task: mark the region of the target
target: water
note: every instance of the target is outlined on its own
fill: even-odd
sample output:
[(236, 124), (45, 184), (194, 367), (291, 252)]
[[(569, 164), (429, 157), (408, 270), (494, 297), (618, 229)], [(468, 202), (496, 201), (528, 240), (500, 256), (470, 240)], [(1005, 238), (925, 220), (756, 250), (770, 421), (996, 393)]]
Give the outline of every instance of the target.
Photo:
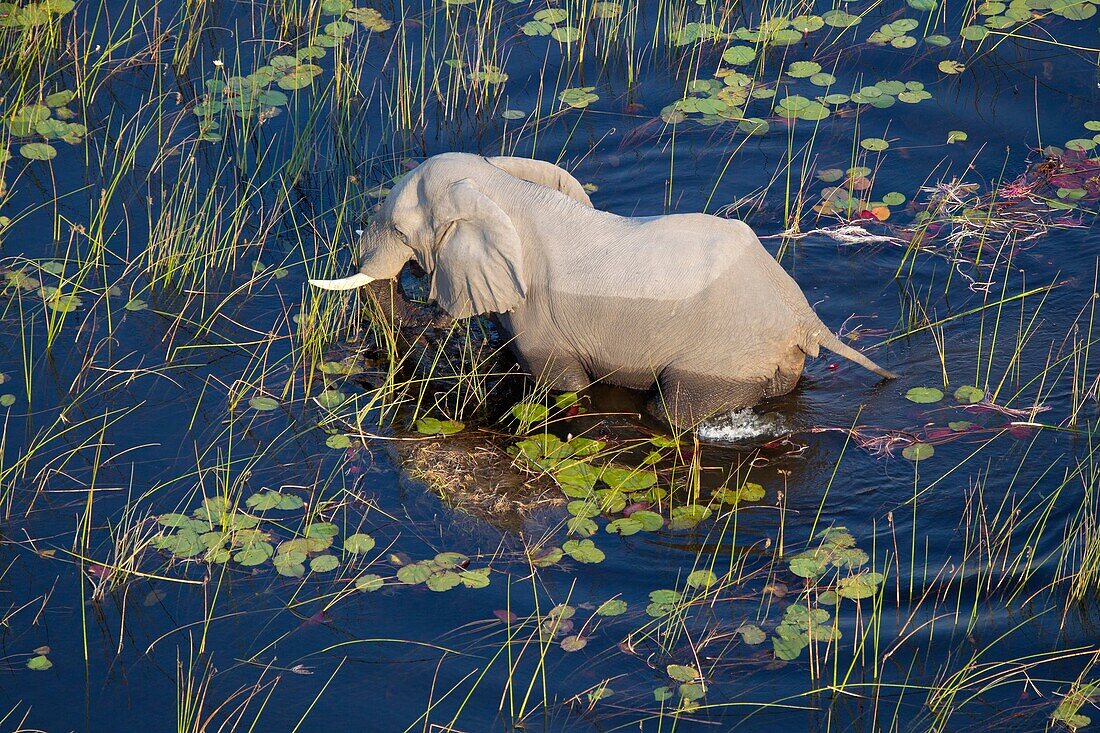
[[(4, 643), (0, 703), (3, 730), (251, 730), (383, 730), (773, 730), (1035, 730), (1046, 725), (1065, 692), (1092, 679), (1096, 640), (1094, 427), (1097, 419), (1091, 305), (1098, 250), (1093, 183), (1072, 212), (1008, 198), (1018, 177), (1034, 182), (1041, 147), (1096, 135), (1082, 126), (1100, 116), (1095, 22), (1048, 15), (1017, 33), (960, 44), (961, 17), (894, 4), (844, 6), (867, 17), (840, 39), (830, 26), (770, 52), (759, 78), (771, 86), (791, 61), (815, 60), (843, 94), (887, 79), (922, 82), (932, 98), (883, 108), (847, 105), (818, 123), (800, 118), (792, 130), (759, 98), (745, 115), (769, 118), (770, 133), (747, 137), (733, 122), (704, 127), (695, 111), (673, 128), (659, 116), (696, 79), (711, 79), (725, 43), (667, 47), (665, 28), (703, 19), (699, 5), (645, 4), (639, 17), (634, 72), (624, 50), (603, 55), (594, 24), (585, 54), (518, 31), (542, 6), (496, 4), (486, 37), (487, 3), (438, 9), (382, 4), (382, 17), (406, 20), (377, 35), (357, 26), (344, 51), (326, 49), (313, 84), (242, 142), (234, 122), (205, 130), (226, 140), (196, 143), (203, 83), (300, 45), (277, 43), (287, 6), (216, 6), (183, 20), (174, 3), (154, 7), (169, 39), (124, 3), (109, 3), (110, 24), (83, 3), (53, 22), (78, 33), (75, 54), (137, 28), (104, 65), (73, 69), (71, 51), (45, 49), (27, 68), (54, 70), (43, 91), (82, 86), (76, 109), (90, 132), (75, 146), (59, 142), (53, 162), (8, 161), (3, 265), (58, 285), (26, 260), (62, 260), (83, 301), (51, 335), (38, 291), (6, 292), (0, 346), (1, 392), (15, 395), (5, 420), (0, 602)], [(532, 571), (525, 549), (567, 541), (563, 501), (519, 518), (459, 512), (400, 470), (391, 431), (344, 450), (325, 445), (336, 425), (305, 394), (295, 316), (310, 312), (306, 275), (348, 266), (348, 249), (369, 205), (358, 196), (411, 163), (447, 149), (559, 159), (593, 190), (594, 205), (626, 216), (718, 210), (747, 219), (797, 280), (827, 326), (860, 335), (854, 343), (902, 378), (887, 384), (827, 353), (809, 363), (798, 389), (708, 433), (698, 455), (704, 488), (731, 474), (763, 486), (764, 497), (686, 528), (615, 536), (603, 528), (620, 513), (597, 518), (602, 563), (562, 562)], [(228, 488), (243, 499), (267, 487), (306, 501), (263, 527), (284, 541), (312, 523), (335, 522), (339, 539), (368, 532), (378, 544), (361, 558), (339, 555), (339, 569), (292, 578), (263, 565), (170, 563), (167, 553), (126, 548), (158, 532), (153, 515), (188, 511)], [(771, 640), (792, 601), (836, 613), (790, 569), (789, 560), (826, 527), (844, 527), (884, 579), (873, 600), (843, 601), (835, 618), (843, 638), (777, 662)], [(439, 65), (460, 47), (496, 55), (510, 78), (490, 95), (461, 93), (440, 105), (426, 90), (403, 108), (397, 81), (430, 37)], [(885, 222), (855, 222), (892, 242), (853, 242), (829, 235), (838, 220), (811, 212), (825, 186), (814, 171), (872, 166), (874, 201), (895, 190), (906, 197)], [(998, 190), (995, 222), (971, 217), (987, 241), (950, 239), (966, 227), (933, 220), (919, 252), (907, 245), (935, 186), (957, 180), (958, 213)], [(394, 581), (397, 568), (446, 550), (468, 554), (471, 569), (492, 567), (489, 586), (436, 592)], [(173, 231), (183, 246), (208, 240), (215, 274), (159, 284), (141, 253)], [(689, 572), (708, 567), (724, 579), (680, 616), (647, 616), (652, 591), (684, 588)], [(707, 680), (699, 710), (672, 717), (680, 696), (667, 665), (698, 666)], [(542, 646), (530, 618), (564, 602), (576, 608), (573, 630)], [(870, 32), (905, 17), (921, 21), (911, 49), (866, 44)], [(639, 395), (597, 389), (593, 406), (609, 413), (637, 411)], [(950, 393), (968, 383), (985, 388), (1003, 410), (960, 406)], [(585, 111), (560, 108), (556, 90), (587, 85), (599, 96)], [(627, 414), (597, 425), (606, 439), (645, 435)], [(943, 401), (919, 405), (904, 398), (911, 387), (943, 387), (945, 370), (951, 384)], [(777, 97), (823, 93), (804, 78), (785, 77)], [(504, 109), (558, 114), (537, 126), (500, 117)], [(916, 464), (900, 454), (913, 441), (935, 443), (935, 455)], [(354, 354), (356, 329), (345, 330), (326, 358)], [(380, 364), (340, 388), (366, 396)], [(805, 238), (777, 238), (800, 207)], [(91, 592), (119, 565), (130, 572), (94, 600)], [(201, 215), (206, 193), (242, 207)], [(728, 26), (756, 24), (760, 11), (739, 7)], [(757, 623), (769, 638), (751, 646), (736, 632)], [(622, 616), (593, 615), (610, 598), (627, 602)], [(380, 591), (354, 590), (365, 573), (385, 579)], [(26, 668), (40, 647), (53, 666), (42, 672)], [(943, 31), (953, 42), (943, 50), (918, 39)], [(249, 408), (257, 394), (276, 399), (278, 410)], [(882, 154), (858, 145), (869, 137), (890, 141)], [(569, 634), (587, 640), (578, 652), (559, 647)], [(963, 73), (941, 73), (941, 60), (959, 60)], [(8, 63), (9, 99), (19, 86)], [(674, 691), (662, 706), (653, 689)], [(134, 297), (148, 309), (122, 309)]]

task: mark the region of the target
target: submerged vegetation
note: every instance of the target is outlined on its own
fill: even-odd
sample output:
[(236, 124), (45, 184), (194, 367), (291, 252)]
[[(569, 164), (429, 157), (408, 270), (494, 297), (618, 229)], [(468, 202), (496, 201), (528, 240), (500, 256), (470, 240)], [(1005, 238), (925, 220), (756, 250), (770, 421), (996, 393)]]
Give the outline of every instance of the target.
[[(1097, 3), (1091, 0), (746, 3), (709, 0), (273, 0), (261, 3), (45, 0), (0, 4), (0, 618), (5, 650), (0, 715), (5, 731), (148, 727), (192, 732), (364, 727), (382, 731), (819, 729), (920, 730), (1090, 729), (1096, 716), (1100, 566), (1100, 349), (1095, 348), (1100, 194)], [(519, 373), (490, 321), (451, 322), (426, 306), (427, 284), (408, 271), (398, 291), (375, 287), (350, 298), (307, 288), (306, 277), (346, 273), (359, 235), (392, 185), (426, 156), (448, 150), (541, 157), (572, 169), (598, 206), (626, 215), (706, 211), (749, 221), (840, 334), (905, 373), (899, 382), (873, 389), (822, 359), (795, 394), (680, 435), (641, 418), (641, 397), (598, 385), (584, 394), (557, 394)]]

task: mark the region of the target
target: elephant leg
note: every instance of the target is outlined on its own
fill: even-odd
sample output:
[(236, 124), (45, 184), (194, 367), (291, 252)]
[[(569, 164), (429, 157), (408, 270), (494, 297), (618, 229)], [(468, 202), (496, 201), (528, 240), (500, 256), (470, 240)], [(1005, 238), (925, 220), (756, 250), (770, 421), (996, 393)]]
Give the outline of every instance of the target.
[(564, 392), (576, 392), (588, 387), (591, 381), (585, 368), (579, 360), (570, 356), (558, 354), (535, 354), (521, 353), (517, 355), (522, 365), (538, 383), (549, 385), (550, 390)]
[(793, 389), (798, 381), (801, 373), (788, 373), (777, 370), (772, 378), (753, 381), (730, 381), (699, 373), (670, 368), (663, 371), (659, 377), (656, 391), (647, 403), (647, 411), (652, 415), (669, 423), (677, 429), (694, 429), (703, 422), (719, 414), (752, 406), (769, 397), (787, 393)]

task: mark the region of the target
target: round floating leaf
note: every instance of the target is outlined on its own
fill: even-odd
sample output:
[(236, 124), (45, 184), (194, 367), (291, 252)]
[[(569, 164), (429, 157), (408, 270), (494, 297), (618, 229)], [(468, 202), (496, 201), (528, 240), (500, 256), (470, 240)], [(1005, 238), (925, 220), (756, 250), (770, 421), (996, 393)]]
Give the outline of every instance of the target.
[(487, 587), (489, 584), (489, 568), (482, 568), (474, 570), (464, 570), (458, 573), (461, 582), (465, 587), (476, 589)]
[(792, 63), (788, 67), (788, 74), (793, 77), (798, 78), (808, 78), (822, 71), (821, 65), (812, 61), (797, 61)]
[(350, 437), (344, 434), (335, 434), (328, 437), (325, 442), (327, 447), (339, 450), (348, 449), (351, 445), (351, 441)]
[(964, 421), (952, 421), (948, 423), (948, 427), (953, 431), (958, 432), (965, 432), (975, 427), (976, 427), (975, 423), (963, 420)]
[(889, 192), (882, 197), (882, 202), (888, 206), (898, 206), (904, 203), (906, 199), (904, 195), (898, 192)]
[(26, 665), (28, 669), (35, 671), (45, 671), (50, 669), (53, 665), (51, 661), (44, 655), (38, 655), (29, 659)]
[(596, 614), (602, 616), (617, 616), (625, 613), (628, 607), (627, 603), (621, 599), (611, 599), (601, 604), (595, 611)]
[(708, 569), (695, 570), (687, 576), (686, 581), (687, 586), (693, 588), (708, 588), (717, 582), (717, 577), (714, 572)]
[(312, 572), (325, 573), (330, 572), (339, 567), (339, 561), (336, 556), (328, 554), (323, 554), (313, 558), (310, 562), (310, 568)]
[(625, 536), (632, 535), (642, 530), (643, 526), (641, 522), (632, 516), (617, 519), (607, 524), (605, 530), (609, 533), (619, 534)]
[(930, 444), (917, 442), (905, 447), (902, 452), (903, 457), (914, 462), (927, 459), (934, 455), (934, 447)]
[(948, 144), (965, 141), (968, 139), (968, 135), (965, 131), (953, 130), (948, 132), (947, 141)]
[(581, 38), (580, 30), (572, 26), (560, 26), (553, 29), (550, 34), (552, 38), (562, 43), (570, 43), (575, 42)]
[(938, 68), (942, 73), (949, 74), (958, 74), (965, 70), (965, 66), (957, 61), (951, 60), (944, 60), (939, 62)]
[(1068, 141), (1064, 145), (1068, 149), (1080, 152), (1091, 150), (1097, 146), (1097, 142), (1090, 138), (1081, 138)]
[(793, 29), (801, 33), (806, 33), (818, 30), (824, 26), (824, 21), (820, 16), (812, 15), (802, 15), (792, 18), (790, 22)]
[(273, 398), (262, 396), (258, 396), (250, 399), (248, 404), (254, 409), (260, 411), (269, 411), (277, 409), (279, 405), (278, 401)]
[(822, 19), (824, 23), (836, 28), (845, 28), (857, 25), (861, 22), (861, 18), (843, 11), (834, 9), (827, 12), (822, 15)]
[(980, 41), (988, 35), (988, 29), (983, 26), (972, 25), (964, 28), (960, 31), (960, 37), (966, 40), (974, 42)]
[(280, 88), (291, 91), (302, 89), (311, 85), (314, 78), (312, 74), (296, 72), (293, 72), (279, 79), (277, 83)]
[(377, 591), (383, 587), (384, 581), (382, 577), (375, 574), (367, 574), (358, 577), (355, 582), (355, 586), (357, 590), (364, 593)]
[(453, 571), (447, 570), (431, 575), (425, 582), (426, 586), (431, 590), (437, 592), (444, 592), (453, 588), (461, 584), (462, 582), (460, 575)]
[(869, 151), (876, 152), (884, 151), (890, 147), (889, 143), (885, 140), (880, 138), (866, 138), (860, 141), (860, 146)]
[(756, 58), (757, 54), (754, 48), (742, 45), (735, 45), (726, 49), (722, 55), (722, 59), (727, 63), (733, 65), (746, 65), (752, 63)]
[(318, 394), (315, 398), (318, 404), (327, 409), (334, 409), (346, 400), (346, 395), (338, 390), (325, 390)]
[(855, 600), (872, 597), (885, 578), (881, 573), (873, 572), (868, 572), (841, 579), (838, 583), (836, 592), (838, 596)]
[(398, 571), (397, 576), (398, 580), (403, 583), (412, 585), (422, 583), (428, 580), (432, 575), (434, 571), (433, 566), (420, 562), (402, 566)]
[(667, 686), (661, 686), (653, 690), (653, 696), (656, 702), (663, 702), (671, 699), (674, 695), (673, 690)]
[(501, 118), (509, 120), (516, 120), (526, 118), (526, 113), (520, 110), (510, 109), (506, 109), (501, 114)]
[(297, 552), (276, 554), (272, 559), (273, 565), (278, 574), (289, 577), (302, 577), (305, 573), (305, 568), (304, 564), (306, 556), (302, 553)]
[(670, 678), (679, 682), (686, 683), (690, 682), (700, 677), (698, 670), (694, 666), (671, 664), (666, 667), (666, 672)]
[(342, 15), (353, 7), (353, 2), (350, 0), (322, 0), (321, 9), (324, 14), (333, 15)]
[(562, 544), (562, 550), (571, 557), (579, 562), (588, 563), (598, 563), (603, 561), (606, 556), (590, 539), (583, 539), (581, 540), (569, 540)]
[(837, 80), (835, 76), (829, 73), (819, 72), (820, 73), (815, 73), (809, 77), (809, 81), (816, 86), (828, 87), (834, 84)]
[(545, 406), (533, 403), (518, 403), (511, 408), (512, 415), (520, 422), (525, 425), (530, 425), (543, 422), (547, 419), (549, 412)]
[(953, 41), (947, 36), (935, 34), (937, 35), (930, 35), (924, 38), (925, 42), (933, 46), (942, 47), (948, 46)]
[(550, 34), (554, 27), (548, 23), (541, 21), (530, 21), (521, 26), (521, 32), (528, 36), (545, 36)]
[(584, 648), (587, 644), (587, 638), (579, 635), (570, 635), (562, 639), (560, 643), (561, 648), (566, 652), (575, 652)]
[(663, 516), (655, 512), (645, 510), (641, 510), (632, 513), (630, 517), (640, 523), (643, 530), (652, 532), (661, 529), (664, 524), (664, 520)]
[(355, 554), (361, 554), (369, 552), (375, 547), (376, 543), (373, 537), (368, 534), (362, 533), (357, 533), (346, 537), (343, 542), (343, 546), (346, 551)]
[(57, 152), (54, 147), (46, 143), (29, 143), (20, 146), (19, 151), (23, 157), (33, 160), (51, 160), (56, 156)]
[(738, 129), (749, 135), (763, 135), (770, 131), (769, 124), (766, 120), (759, 118), (746, 118), (738, 122)]
[(752, 645), (758, 645), (762, 643), (766, 640), (766, 635), (760, 627), (753, 624), (744, 624), (738, 628), (736, 633), (741, 636), (742, 640), (747, 644)]
[(971, 404), (980, 402), (985, 398), (985, 394), (984, 390), (975, 386), (962, 386), (954, 391), (954, 398), (959, 402), (965, 404)]
[(46, 105), (53, 108), (65, 106), (71, 102), (75, 97), (74, 92), (67, 90), (63, 90), (46, 96), (44, 101)]
[(943, 399), (944, 395), (943, 391), (934, 387), (914, 387), (907, 391), (906, 395), (906, 399), (912, 402), (922, 404), (928, 404), (937, 402)]
[(566, 10), (559, 8), (548, 8), (536, 12), (534, 16), (534, 20), (554, 25), (568, 19), (568, 14)]
[(327, 24), (324, 29), (326, 34), (334, 38), (342, 38), (352, 34), (356, 28), (352, 23), (337, 20)]

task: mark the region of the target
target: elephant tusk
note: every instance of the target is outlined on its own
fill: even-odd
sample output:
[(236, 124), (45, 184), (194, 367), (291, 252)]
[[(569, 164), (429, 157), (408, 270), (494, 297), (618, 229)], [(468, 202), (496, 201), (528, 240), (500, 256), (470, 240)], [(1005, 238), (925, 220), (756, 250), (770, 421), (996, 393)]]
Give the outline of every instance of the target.
[(316, 287), (327, 290), (339, 291), (352, 290), (370, 283), (376, 279), (361, 273), (344, 278), (329, 280), (320, 280), (310, 279), (309, 283)]

